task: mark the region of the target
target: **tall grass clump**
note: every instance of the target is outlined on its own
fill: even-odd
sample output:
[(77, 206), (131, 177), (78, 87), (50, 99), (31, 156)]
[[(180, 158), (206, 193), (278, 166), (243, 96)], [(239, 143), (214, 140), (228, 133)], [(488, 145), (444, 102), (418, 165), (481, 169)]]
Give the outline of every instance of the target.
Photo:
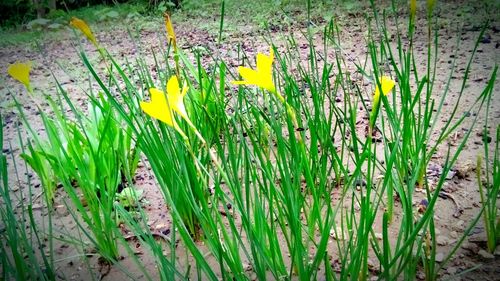
[[(12, 188), (13, 184), (9, 177), (7, 161), (7, 157), (3, 148), (0, 157), (0, 215), (1, 219), (0, 232), (0, 248), (1, 270), (2, 280), (56, 280), (56, 275), (53, 257), (52, 240), (52, 228), (49, 224), (49, 232), (44, 234), (41, 230), (35, 218), (33, 211), (33, 200), (31, 184), (28, 178), (28, 189), (20, 192), (17, 198), (13, 196)], [(3, 131), (3, 124), (1, 114), (0, 116), (0, 143), (4, 146)], [(13, 159), (12, 165), (17, 165)], [(15, 167), (16, 174), (17, 176), (17, 168)]]
[[(405, 42), (403, 30), (396, 30), (394, 47), (386, 24), (389, 19), (396, 20), (396, 9), (380, 14), (372, 2), (374, 14), (370, 22), (367, 64), (354, 64), (363, 79), (371, 81), (370, 104), (365, 103), (367, 89), (352, 87), (354, 80), (345, 68), (347, 60), (339, 51), (332, 62), (327, 60), (330, 43), (337, 51), (341, 47), (337, 29), (333, 22), (324, 30), (325, 46), (321, 64), (317, 63), (319, 52), (310, 40), (307, 63), (294, 61), (300, 53), (293, 37), (286, 52), (280, 53), (272, 45), (269, 55), (257, 54), (255, 68), (241, 66), (238, 71), (242, 79), (233, 76), (234, 84), (244, 85), (231, 97), (224, 93), (227, 74), (226, 64), (214, 57), (215, 69), (208, 76), (199, 62), (192, 64), (176, 46), (176, 38), (169, 18), (166, 25), (170, 46), (164, 55), (166, 68), (174, 71), (160, 76), (159, 87), (151, 79), (142, 60), (128, 69), (141, 68), (138, 88), (117, 62), (110, 58), (115, 74), (110, 77), (123, 102), (113, 99), (115, 92), (103, 82), (84, 54), (84, 62), (114, 106), (132, 129), (138, 145), (148, 158), (183, 241), (195, 260), (198, 273), (208, 277), (245, 278), (248, 267), (261, 279), (298, 277), (302, 280), (317, 276), (319, 267), (332, 279), (352, 278), (366, 280), (370, 268), (369, 257), (374, 255), (379, 263), (380, 276), (385, 279), (413, 278), (422, 265), (429, 279), (437, 278), (434, 209), (447, 174), (464, 148), (477, 117), (455, 150), (448, 148), (442, 174), (436, 185), (431, 187), (425, 173), (431, 158), (465, 119), (457, 110), (466, 85), (476, 44), (451, 115), (444, 124), (438, 124), (443, 104), (450, 92), (448, 87), (439, 95), (434, 94), (438, 41), (429, 15), (429, 38), (427, 59), (419, 69), (413, 46), (416, 13), (411, 7)], [(496, 73), (495, 69), (486, 87), (472, 107), (480, 111), (492, 94)], [(424, 190), (428, 204), (422, 215), (417, 216), (413, 204), (417, 188)], [(221, 268), (208, 267), (205, 257), (195, 243), (202, 240)], [(202, 100), (211, 96), (215, 107), (219, 108), (218, 127)], [(337, 257), (341, 269), (333, 273), (330, 258)], [(219, 127), (222, 133), (211, 142), (205, 141)], [(398, 206), (402, 217), (393, 222), (393, 212)], [(174, 67), (170, 67), (169, 49), (173, 49)], [(342, 96), (344, 102), (339, 106), (330, 101)], [(381, 242), (376, 237), (374, 227), (382, 230)], [(364, 129), (358, 126), (360, 118), (366, 120)], [(150, 102), (147, 97), (140, 89), (149, 89)], [(394, 196), (400, 197), (400, 206), (395, 205)], [(379, 68), (383, 61), (391, 62), (384, 68)], [(438, 139), (430, 138), (439, 128)], [(145, 240), (153, 249), (155, 241)], [(396, 233), (396, 239), (390, 239), (390, 232)], [(288, 71), (292, 64), (298, 71)], [(382, 222), (375, 220), (382, 213)], [(332, 199), (334, 191), (340, 195)], [(451, 68), (448, 81), (454, 72)]]
[[(102, 97), (90, 98), (86, 114), (69, 100), (65, 91), (60, 87), (61, 95), (65, 100), (74, 116), (67, 116), (62, 109), (62, 100), (55, 101), (50, 98), (46, 97), (51, 106), (52, 114), (51, 118), (45, 111), (40, 111), (47, 139), (42, 139), (31, 126), (24, 113), (20, 104), (18, 107), (31, 138), (28, 144), (28, 152), (22, 155), (27, 162), (41, 178), (48, 202), (52, 202), (54, 194), (53, 189), (54, 184), (61, 184), (68, 197), (71, 204), (71, 213), (76, 221), (83, 220), (84, 224), (78, 224), (89, 241), (106, 260), (115, 260), (118, 256), (118, 250), (116, 233), (117, 217), (114, 206), (118, 192), (131, 184), (139, 158), (139, 153), (136, 149), (129, 132), (123, 129), (106, 99)], [(49, 172), (51, 176), (49, 180), (43, 180)]]
[[(500, 242), (500, 217), (498, 214), (498, 198), (500, 190), (500, 160), (499, 155), (500, 129), (500, 125), (497, 125), (492, 150), (490, 144), (493, 139), (489, 136), (488, 127), (488, 111), (486, 111), (485, 118), (486, 120), (482, 134), (482, 137), (484, 145), (484, 159), (480, 156), (477, 157), (476, 177), (480, 195), (480, 202), (482, 206), (482, 213), (487, 241), (487, 248), (490, 253), (494, 253)], [(491, 102), (491, 99), (488, 99), (488, 109)], [(484, 170), (484, 181), (482, 173)]]
[[(57, 95), (55, 99), (47, 95), (42, 96), (49, 106), (46, 112), (35, 102), (42, 121), (45, 137), (40, 136), (24, 112), (22, 104), (16, 102), (18, 110), (29, 134), (28, 151), (21, 155), (24, 159), (39, 176), (50, 213), (55, 193), (55, 188), (59, 183), (63, 187), (67, 197), (63, 197), (72, 216), (91, 244), (107, 262), (116, 261), (119, 256), (118, 249), (118, 217), (114, 206), (117, 200), (117, 194), (128, 186), (132, 185), (140, 155), (135, 146), (130, 129), (125, 128), (123, 123), (105, 96), (101, 94), (89, 96), (86, 109), (74, 104), (63, 87), (56, 80)], [(31, 63), (17, 63), (9, 67), (9, 74), (24, 85), (31, 98), (37, 94), (30, 85)], [(98, 49), (103, 54), (89, 27), (81, 20), (74, 18), (70, 24), (80, 29)]]

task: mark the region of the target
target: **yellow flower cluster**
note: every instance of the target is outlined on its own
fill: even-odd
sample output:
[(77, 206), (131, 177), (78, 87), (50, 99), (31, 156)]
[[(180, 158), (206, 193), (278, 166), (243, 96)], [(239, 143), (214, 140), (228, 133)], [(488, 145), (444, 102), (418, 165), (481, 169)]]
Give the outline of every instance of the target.
[[(175, 121), (174, 112), (182, 118), (194, 131), (201, 140), (204, 141), (188, 116), (184, 103), (184, 96), (188, 93), (188, 88), (185, 82), (181, 89), (178, 76), (172, 76), (167, 83), (167, 93), (155, 88), (149, 89), (150, 97), (150, 102), (141, 101), (140, 105), (141, 109), (150, 116), (176, 129), (183, 138), (187, 139), (186, 135)], [(251, 85), (259, 87), (266, 90), (277, 98), (282, 103), (286, 106), (288, 112), (296, 125), (295, 114), (293, 110), (277, 90), (273, 80), (273, 70), (274, 52), (271, 46), (269, 55), (258, 53), (256, 57), (256, 70), (241, 66), (237, 69), (243, 80), (231, 81), (236, 85)], [(372, 111), (370, 115), (370, 129), (373, 129), (375, 121), (380, 105), (380, 94), (387, 95), (391, 92), (396, 83), (389, 77), (381, 76), (373, 95), (373, 100)], [(9, 75), (20, 82), (32, 93), (30, 78), (31, 62), (22, 63), (17, 62), (9, 66), (8, 71)], [(80, 30), (95, 47), (99, 48), (95, 37), (90, 28), (83, 20), (73, 17), (70, 22), (70, 25)], [(177, 52), (176, 37), (169, 14), (165, 14), (165, 24), (168, 38)], [(413, 18), (416, 12), (416, 0), (410, 0), (410, 13)], [(428, 4), (431, 8), (434, 4), (434, 0), (429, 0)]]

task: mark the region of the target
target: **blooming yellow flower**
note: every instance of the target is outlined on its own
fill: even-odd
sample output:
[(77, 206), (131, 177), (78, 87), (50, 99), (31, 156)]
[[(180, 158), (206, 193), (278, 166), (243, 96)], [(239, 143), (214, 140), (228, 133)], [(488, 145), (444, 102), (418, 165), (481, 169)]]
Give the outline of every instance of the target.
[(385, 96), (386, 96), (391, 92), (395, 85), (395, 81), (390, 78), (391, 77), (386, 76), (382, 76), (381, 78), (380, 76), (380, 89), (378, 83), (376, 86), (375, 93), (374, 91), (373, 97), (373, 101), (372, 108), (370, 116), (370, 128), (373, 128), (378, 112), (380, 105), (380, 93), (381, 93)]
[(186, 136), (180, 127), (179, 127), (174, 118), (172, 109), (167, 100), (165, 95), (162, 91), (155, 88), (150, 88), (149, 90), (151, 97), (151, 102), (143, 102), (145, 101), (140, 102), (140, 106), (143, 111), (150, 116), (163, 122), (177, 130), (185, 139)]
[(256, 64), (256, 70), (246, 67), (239, 66), (238, 70), (243, 80), (239, 81), (234, 81), (231, 83), (238, 85), (254, 85), (259, 87), (265, 89), (274, 94), (283, 102), (285, 101), (281, 95), (277, 95), (275, 86), (273, 82), (272, 71), (272, 66), (274, 58), (274, 54), (271, 46), (269, 57), (261, 53), (257, 53)]
[(176, 129), (185, 139), (187, 137), (176, 122), (173, 116), (173, 112), (179, 114), (188, 124), (194, 131), (200, 140), (204, 141), (202, 136), (199, 133), (194, 125), (189, 118), (184, 104), (183, 97), (187, 94), (188, 88), (185, 84), (181, 90), (178, 79), (176, 76), (172, 76), (167, 83), (167, 93), (166, 95), (161, 91), (155, 88), (148, 89), (151, 95), (151, 102), (141, 102), (140, 105), (144, 112), (145, 112), (152, 117), (157, 119)]
[(172, 76), (167, 83), (167, 98), (170, 108), (175, 112), (181, 116), (192, 129), (197, 136), (199, 140), (205, 143), (205, 139), (201, 135), (188, 116), (184, 103), (183, 98), (187, 93), (188, 89), (187, 85), (184, 84), (181, 90), (177, 76)]
[(179, 84), (178, 78), (176, 76), (172, 76), (167, 83), (167, 99), (171, 108), (185, 120), (190, 126), (194, 128), (194, 126), (188, 116), (184, 104), (183, 99), (187, 92), (189, 88), (184, 84), (181, 91)]
[(26, 87), (29, 92), (33, 91), (32, 90), (30, 83), (31, 62), (26, 62), (24, 63), (18, 62), (15, 63), (10, 65), (7, 70), (8, 74), (12, 77), (20, 82)]
[(395, 81), (393, 81), (390, 77), (386, 76), (382, 76), (381, 78), (380, 76), (380, 82), (381, 90), (377, 84), (377, 86), (374, 93), (374, 101), (379, 101), (380, 97), (380, 92), (381, 92), (386, 96), (389, 94), (394, 87), (395, 85)]
[(87, 23), (79, 18), (73, 17), (70, 22), (70, 25), (80, 30), (97, 49), (98, 47), (98, 45), (96, 39)]
[(145, 101), (140, 102), (140, 106), (143, 110), (146, 113), (152, 117), (157, 119), (163, 122), (172, 127), (175, 127), (175, 121), (173, 118), (173, 113), (171, 109), (163, 92), (155, 88), (150, 88), (149, 91), (151, 98), (151, 102), (143, 102)]

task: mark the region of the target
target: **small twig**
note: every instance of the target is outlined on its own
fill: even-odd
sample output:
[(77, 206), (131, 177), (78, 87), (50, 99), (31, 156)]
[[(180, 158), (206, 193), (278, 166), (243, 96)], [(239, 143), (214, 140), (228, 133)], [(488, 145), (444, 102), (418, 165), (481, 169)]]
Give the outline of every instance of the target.
[(455, 211), (453, 215), (453, 217), (457, 218), (462, 214), (463, 210), (463, 209), (459, 207), (459, 204), (458, 204), (456, 199), (449, 193), (444, 191), (440, 191), (439, 194), (440, 197), (446, 199), (451, 199), (455, 205)]

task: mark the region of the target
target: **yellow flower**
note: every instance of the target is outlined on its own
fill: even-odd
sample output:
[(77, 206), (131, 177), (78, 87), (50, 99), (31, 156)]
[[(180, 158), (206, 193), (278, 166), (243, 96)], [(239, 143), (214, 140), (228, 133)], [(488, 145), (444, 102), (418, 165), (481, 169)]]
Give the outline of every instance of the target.
[(33, 92), (30, 84), (30, 80), (31, 62), (26, 62), (24, 63), (18, 62), (15, 63), (10, 65), (7, 70), (8, 74), (20, 82), (26, 87), (29, 92)]
[(78, 18), (74, 17), (73, 17), (70, 22), (70, 25), (80, 30), (92, 43), (97, 49), (98, 47), (98, 45), (95, 37), (92, 32), (90, 28), (86, 23), (86, 22)]
[(164, 13), (164, 17), (167, 34), (167, 36), (169, 40), (172, 44), (175, 50), (177, 48), (176, 41), (176, 37), (173, 26), (171, 20), (170, 16), (168, 13)]
[(184, 104), (183, 97), (187, 94), (188, 88), (185, 84), (181, 90), (177, 76), (172, 76), (167, 83), (167, 93), (166, 95), (161, 91), (155, 88), (150, 88), (151, 102), (141, 102), (140, 105), (144, 112), (174, 128), (185, 138), (187, 137), (177, 124), (173, 116), (173, 112), (175, 112), (183, 118), (194, 131), (200, 140), (204, 141), (194, 125), (189, 118)]
[(416, 0), (410, 0), (410, 14), (411, 20), (414, 20), (415, 18), (417, 7), (417, 5)]
[(280, 101), (284, 102), (283, 96), (282, 98), (281, 95), (277, 95), (276, 89), (272, 78), (272, 66), (274, 58), (274, 54), (271, 46), (269, 56), (259, 53), (258, 52), (256, 62), (257, 60), (256, 70), (246, 67), (239, 66), (238, 70), (243, 80), (239, 81), (233, 81), (232, 83), (236, 85), (254, 85), (267, 90), (272, 93), (276, 95)]
[(149, 90), (151, 97), (151, 102), (140, 102), (140, 106), (143, 111), (150, 116), (163, 122), (177, 130), (185, 139), (187, 137), (177, 124), (173, 116), (173, 111), (166, 98), (165, 94), (161, 91), (155, 88), (150, 88)]
[(189, 88), (185, 85), (182, 86), (182, 92), (179, 86), (179, 82), (176, 76), (172, 76), (167, 83), (167, 99), (171, 108), (185, 120), (190, 126), (194, 128), (194, 126), (188, 116), (184, 104), (183, 99), (187, 92)]
[(372, 129), (374, 126), (377, 115), (379, 110), (380, 104), (380, 93), (382, 92), (383, 95), (386, 96), (391, 92), (395, 85), (395, 81), (390, 78), (391, 77), (386, 76), (382, 76), (381, 78), (380, 76), (380, 89), (378, 83), (376, 86), (375, 93), (374, 91), (373, 97), (373, 101), (372, 108), (370, 116), (370, 128)]
[(374, 93), (374, 99), (375, 101), (379, 101), (380, 97), (380, 92), (381, 92), (386, 96), (389, 94), (394, 87), (395, 85), (395, 81), (393, 81), (390, 77), (386, 76), (382, 76), (381, 78), (380, 76), (380, 83), (381, 89), (377, 86)]

